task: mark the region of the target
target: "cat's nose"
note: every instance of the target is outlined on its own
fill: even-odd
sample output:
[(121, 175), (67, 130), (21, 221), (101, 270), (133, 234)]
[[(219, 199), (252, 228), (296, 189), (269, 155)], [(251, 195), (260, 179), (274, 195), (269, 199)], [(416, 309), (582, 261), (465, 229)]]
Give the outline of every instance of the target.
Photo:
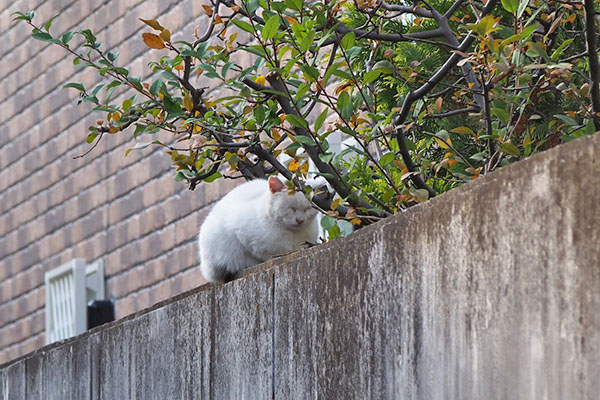
[(296, 221), (298, 225), (299, 223), (299, 225), (303, 223), (303, 218), (301, 217), (296, 217)]

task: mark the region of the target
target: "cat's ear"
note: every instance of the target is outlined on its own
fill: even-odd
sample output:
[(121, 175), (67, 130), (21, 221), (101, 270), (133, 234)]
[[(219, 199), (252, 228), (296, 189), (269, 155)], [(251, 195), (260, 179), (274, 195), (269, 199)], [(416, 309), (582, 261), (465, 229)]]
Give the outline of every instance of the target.
[(269, 190), (270, 188), (271, 193), (277, 193), (284, 190), (285, 186), (277, 177), (270, 177), (268, 181), (269, 185)]

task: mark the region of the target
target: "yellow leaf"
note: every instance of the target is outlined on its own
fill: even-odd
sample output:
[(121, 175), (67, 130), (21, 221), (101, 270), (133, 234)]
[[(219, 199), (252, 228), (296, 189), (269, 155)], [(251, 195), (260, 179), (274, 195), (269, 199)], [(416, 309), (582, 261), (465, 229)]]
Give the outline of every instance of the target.
[(301, 170), (304, 175), (306, 175), (308, 171), (309, 165), (308, 163), (303, 163), (301, 166)]
[(361, 224), (361, 220), (357, 218), (353, 218), (355, 219), (351, 219), (349, 222), (354, 225), (359, 225)]
[(144, 43), (149, 47), (155, 49), (161, 49), (165, 48), (165, 46), (163, 40), (157, 35), (150, 33), (143, 33), (142, 36)]
[(183, 103), (184, 107), (189, 111), (192, 111), (193, 107), (193, 102), (191, 94), (188, 92), (186, 92), (185, 96), (184, 94)]
[(111, 126), (109, 129), (109, 133), (112, 134), (117, 133), (119, 130), (119, 128), (115, 126)]
[(120, 113), (117, 112), (113, 114), (112, 117), (113, 120), (118, 123), (119, 121), (120, 123), (120, 117), (121, 119)]
[(280, 133), (279, 133), (278, 129), (274, 128), (271, 128), (271, 134), (272, 138), (276, 141), (279, 141), (281, 137)]
[(164, 26), (163, 28), (158, 21), (154, 19), (150, 20), (141, 19), (140, 17), (140, 19), (142, 22), (156, 30), (160, 31), (164, 30)]
[[(450, 148), (448, 144), (442, 140), (436, 137), (434, 137), (435, 140), (441, 148), (445, 149), (449, 149)], [(448, 139), (447, 142), (450, 142), (450, 139)]]
[(291, 160), (288, 166), (288, 169), (293, 172), (294, 172), (298, 170), (300, 166), (299, 162), (295, 160)]
[(233, 43), (233, 41), (237, 38), (238, 34), (239, 33), (235, 32), (229, 38), (227, 42), (227, 47), (231, 47)]
[(265, 85), (266, 81), (266, 79), (264, 75), (259, 75), (256, 79), (256, 83), (260, 84), (261, 85)]
[(475, 133), (471, 128), (464, 126), (463, 126), (452, 129), (450, 132), (462, 134), (466, 134), (475, 135)]
[(339, 205), (340, 204), (340, 200), (341, 199), (337, 198), (336, 199), (332, 201), (331, 206), (331, 210), (335, 210)]
[(169, 30), (167, 29), (163, 29), (160, 34), (159, 36), (162, 40), (166, 42), (170, 42), (171, 40), (171, 34)]

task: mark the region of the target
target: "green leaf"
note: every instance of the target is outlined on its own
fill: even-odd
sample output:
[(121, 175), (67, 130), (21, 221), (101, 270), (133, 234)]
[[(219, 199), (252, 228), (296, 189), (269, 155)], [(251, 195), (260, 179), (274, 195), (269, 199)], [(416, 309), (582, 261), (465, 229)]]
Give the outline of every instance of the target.
[(305, 52), (310, 48), (313, 43), (316, 32), (312, 29), (301, 41), (299, 45), (299, 47), (301, 52)]
[(325, 163), (329, 163), (334, 158), (335, 154), (333, 153), (327, 153), (325, 154), (319, 153), (319, 158)]
[(244, 5), (247, 10), (249, 14), (254, 14), (254, 13), (258, 8), (259, 4), (259, 0), (249, 0), (244, 2)]
[(252, 25), (244, 21), (240, 20), (234, 20), (236, 19), (230, 21), (239, 28), (245, 31), (250, 33), (254, 33), (254, 29)]
[(507, 125), (509, 121), (509, 113), (503, 109), (499, 108), (491, 108), (491, 114), (495, 116), (505, 125)]
[(374, 65), (371, 72), (375, 71), (379, 71), (381, 73), (386, 74), (390, 74), (394, 72), (394, 65), (390, 62), (386, 60), (381, 60)]
[(285, 0), (285, 3), (287, 7), (296, 11), (301, 11), (302, 9), (303, 4), (303, 0)]
[(563, 41), (557, 49), (552, 53), (551, 58), (553, 61), (557, 61), (560, 56), (563, 52), (563, 50), (567, 47), (572, 43), (574, 39), (568, 39), (564, 41)]
[(62, 35), (61, 40), (63, 44), (67, 45), (68, 43), (72, 38), (74, 34), (75, 33), (71, 31), (67, 31), (69, 32), (66, 32)]
[(552, 62), (546, 52), (542, 46), (535, 42), (528, 42), (529, 47), (530, 47), (527, 53), (530, 57), (540, 56), (548, 63)]
[(97, 133), (91, 133), (87, 136), (86, 141), (89, 144), (93, 142), (98, 135)]
[(161, 88), (164, 84), (162, 80), (161, 79), (157, 79), (157, 80), (153, 82), (149, 89), (150, 93), (154, 96), (158, 96), (158, 94)]
[(323, 125), (329, 113), (329, 109), (325, 109), (317, 118), (314, 125), (314, 131), (316, 132), (320, 131), (319, 130)]
[(300, 115), (294, 114), (287, 114), (286, 116), (286, 120), (292, 125), (296, 127), (304, 128), (308, 128), (308, 125), (306, 121)]
[(279, 15), (275, 14), (274, 14), (267, 20), (262, 30), (262, 35), (263, 39), (268, 40), (273, 38), (277, 32), (280, 24), (280, 19)]
[(214, 180), (218, 179), (222, 177), (222, 174), (218, 172), (215, 172), (215, 173), (204, 179), (204, 181), (209, 183), (214, 181)]
[(48, 42), (52, 41), (54, 38), (50, 34), (46, 32), (36, 31), (37, 32), (33, 32), (31, 36), (35, 39), (38, 40)]
[(345, 35), (344, 36), (341, 41), (341, 44), (344, 50), (345, 50), (349, 49), (353, 47), (355, 42), (356, 36), (354, 32), (350, 32)]
[(29, 11), (29, 12), (25, 14), (25, 13), (17, 11), (12, 13), (11, 16), (16, 16), (11, 20), (14, 21), (23, 20), (31, 22), (32, 18), (33, 20), (34, 13), (33, 11)]
[(535, 25), (530, 25), (523, 29), (518, 35), (520, 39), (524, 40), (528, 38), (537, 28), (537, 26)]
[(519, 6), (519, 0), (501, 0), (502, 5), (506, 11), (507, 11), (512, 14), (513, 14), (518, 10)]
[(119, 53), (117, 52), (113, 52), (109, 51), (106, 55), (109, 61), (114, 62), (119, 55)]
[(576, 120), (566, 115), (560, 114), (555, 114), (554, 117), (559, 119), (566, 123), (567, 125), (572, 126), (578, 126), (579, 124)]
[(381, 72), (381, 70), (372, 70), (368, 72), (363, 76), (363, 84), (365, 85), (375, 80), (380, 76)]
[(505, 143), (500, 143), (500, 148), (506, 153), (513, 156), (518, 157), (521, 155), (519, 150), (516, 146), (509, 142)]
[(328, 216), (324, 215), (321, 219), (321, 225), (325, 230), (329, 230), (330, 229), (337, 224), (335, 218)]
[(310, 146), (314, 146), (316, 145), (313, 139), (310, 137), (302, 135), (297, 135), (293, 137), (299, 142), (305, 145)]
[(170, 96), (164, 96), (163, 101), (165, 109), (170, 116), (173, 115), (177, 115), (182, 113), (181, 107), (178, 103), (174, 102)]
[(395, 154), (393, 152), (389, 152), (385, 154), (380, 158), (379, 163), (382, 167), (384, 167), (392, 163), (395, 158)]
[(53, 21), (58, 15), (55, 15), (49, 19), (44, 26), (44, 29), (48, 32), (51, 26)]
[(527, 7), (529, 3), (529, 0), (520, 0), (520, 2), (517, 9), (516, 17), (517, 19), (521, 18), (521, 17), (523, 13)]
[(476, 24), (469, 24), (466, 26), (476, 32), (479, 36), (483, 36), (494, 31), (494, 25), (496, 24), (496, 20), (493, 15), (489, 14), (484, 17)]
[(301, 63), (302, 64), (299, 64), (303, 72), (315, 80), (319, 79), (319, 73), (318, 69), (312, 66)]
[(82, 92), (85, 92), (85, 88), (81, 82), (72, 82), (67, 84), (66, 84), (62, 87), (65, 88), (74, 88)]

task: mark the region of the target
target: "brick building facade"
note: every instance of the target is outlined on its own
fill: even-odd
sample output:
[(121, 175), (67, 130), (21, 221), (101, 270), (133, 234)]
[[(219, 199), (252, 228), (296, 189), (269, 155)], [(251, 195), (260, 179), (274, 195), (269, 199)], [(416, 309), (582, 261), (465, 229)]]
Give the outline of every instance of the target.
[(91, 28), (105, 48), (120, 51), (118, 64), (126, 66), (135, 74), (144, 77), (148, 60), (167, 54), (149, 50), (142, 42), (140, 33), (149, 30), (137, 18), (158, 18), (173, 34), (174, 39), (191, 38), (194, 27), (208, 23), (200, 2), (189, 0), (184, 1), (132, 0), (121, 1), (87, 0), (83, 1), (1, 0), (0, 17), (0, 355), (0, 364), (44, 346), (44, 273), (78, 257), (91, 262), (103, 258), (105, 267), (107, 294), (115, 300), (116, 316), (120, 318), (203, 283), (203, 279), (197, 266), (196, 233), (210, 203), (229, 190), (234, 183), (230, 181), (201, 185), (193, 192), (174, 180), (169, 158), (159, 150), (150, 148), (125, 155), (125, 150), (134, 146), (131, 134), (107, 135), (91, 153), (81, 158), (73, 159), (90, 148), (85, 142), (88, 126), (95, 123), (99, 116), (91, 114), (89, 104), (77, 105), (77, 91), (61, 87), (68, 82), (83, 81), (88, 87), (98, 80), (94, 71), (77, 69), (64, 51), (29, 38), (30, 29), (24, 22), (11, 23), (11, 12), (36, 9), (35, 23), (42, 24), (55, 14), (61, 14), (55, 19), (51, 32), (56, 35), (79, 28)]

